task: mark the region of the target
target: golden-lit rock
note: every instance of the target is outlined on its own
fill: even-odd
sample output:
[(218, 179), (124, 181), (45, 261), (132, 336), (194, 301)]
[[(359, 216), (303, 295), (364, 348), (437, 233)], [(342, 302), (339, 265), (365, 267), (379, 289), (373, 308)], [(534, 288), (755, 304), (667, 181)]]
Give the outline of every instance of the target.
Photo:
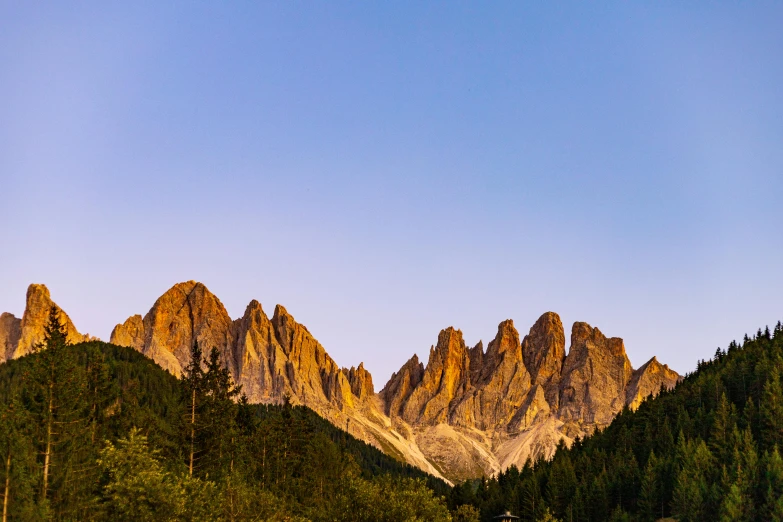
[(223, 358), (228, 357), (233, 335), (233, 324), (221, 301), (202, 284), (193, 281), (176, 284), (159, 298), (143, 319), (143, 343), (139, 346), (138, 324), (133, 317), (115, 328), (112, 342), (132, 347), (156, 361), (161, 366), (176, 376), (180, 376), (190, 360), (191, 347), (196, 340), (205, 355), (215, 347)]
[(390, 379), (379, 394), (384, 406), (385, 413), (391, 417), (399, 417), (402, 413), (402, 407), (406, 403), (412, 392), (420, 383), (424, 374), (424, 365), (419, 361), (418, 357), (415, 353), (402, 367), (398, 372), (393, 373)]
[(530, 376), (523, 362), (519, 335), (511, 319), (499, 323), (496, 337), (489, 343), (486, 353), (479, 358), (477, 353), (473, 353), (473, 360), (481, 361), (481, 368), (470, 368), (474, 380), (454, 407), (450, 417), (450, 424), (467, 427), (472, 427), (482, 430), (504, 428), (518, 411), (530, 389)]
[(363, 363), (360, 363), (357, 368), (352, 367), (348, 369), (343, 368), (342, 371), (348, 379), (352, 393), (357, 397), (361, 399), (374, 396), (374, 385), (373, 387), (372, 377), (369, 372), (365, 370)]
[(17, 318), (12, 314), (3, 312), (0, 316), (0, 363), (4, 362), (13, 358), (14, 353), (21, 337), (21, 319)]
[(656, 396), (660, 392), (662, 385), (666, 389), (671, 389), (681, 380), (680, 376), (666, 365), (663, 365), (658, 362), (656, 357), (654, 357), (634, 372), (626, 391), (626, 403), (632, 410), (636, 410), (641, 403), (647, 398)]
[(402, 418), (410, 423), (429, 424), (434, 424), (447, 421), (451, 404), (455, 397), (461, 397), (466, 392), (469, 380), (469, 361), (467, 349), (463, 340), (461, 331), (450, 327), (440, 332), (437, 345), (430, 349), (429, 360), (419, 384), (412, 392), (403, 406), (401, 413)]
[(236, 382), (242, 385), (242, 390), (251, 402), (267, 403), (280, 401), (286, 394), (293, 397), (294, 393), (288, 378), (287, 358), (275, 335), (274, 327), (258, 301), (252, 300), (248, 305), (242, 318), (235, 321), (233, 326), (234, 334), (233, 350), (230, 358), (232, 374)]
[(633, 371), (625, 351), (623, 340), (619, 338), (607, 338), (596, 328), (582, 322), (573, 324), (570, 349), (563, 366), (560, 393), (559, 417), (565, 421), (574, 421), (584, 424), (602, 426), (606, 426), (625, 405), (626, 387), (631, 378)]
[(144, 326), (142, 316), (137, 314), (130, 317), (123, 323), (116, 325), (111, 334), (110, 339), (110, 343), (120, 346), (124, 346), (129, 347), (141, 352), (144, 347)]
[(531, 384), (542, 385), (546, 399), (551, 406), (557, 408), (559, 399), (559, 383), (565, 356), (565, 338), (563, 326), (558, 314), (551, 312), (547, 312), (538, 319), (522, 342), (522, 349), (523, 359), (527, 368), (531, 375)]
[(18, 358), (33, 351), (36, 345), (44, 341), (44, 329), (48, 322), (50, 310), (52, 306), (56, 308), (60, 322), (64, 325), (68, 342), (72, 344), (94, 339), (88, 335), (83, 335), (79, 333), (68, 315), (52, 301), (48, 288), (42, 284), (30, 284), (27, 291), (25, 310), (20, 323), (20, 332), (17, 344), (14, 348), (12, 358)]

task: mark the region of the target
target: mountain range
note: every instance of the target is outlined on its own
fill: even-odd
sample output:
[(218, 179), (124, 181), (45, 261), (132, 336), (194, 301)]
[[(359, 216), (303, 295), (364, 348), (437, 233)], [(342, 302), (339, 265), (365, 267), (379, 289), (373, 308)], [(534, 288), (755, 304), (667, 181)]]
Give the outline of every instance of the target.
[[(242, 317), (232, 320), (220, 300), (201, 283), (190, 281), (176, 284), (157, 299), (145, 316), (134, 315), (115, 327), (109, 342), (138, 350), (178, 377), (188, 364), (192, 344), (197, 341), (205, 351), (216, 347), (224, 364), (252, 403), (279, 403), (285, 400), (308, 406), (330, 422), (396, 458), (449, 481), (494, 474), (514, 464), (521, 467), (528, 458), (550, 457), (561, 440), (568, 446), (577, 438), (607, 426), (622, 408), (636, 409), (645, 398), (682, 380), (678, 374), (653, 358), (634, 371), (621, 338), (607, 338), (600, 330), (582, 322), (573, 323), (568, 353), (563, 325), (557, 313), (545, 312), (522, 338), (511, 320), (502, 321), (493, 340), (486, 345), (466, 346), (461, 331), (450, 326), (439, 333), (436, 344), (430, 348), (426, 364), (414, 354), (376, 394), (372, 377), (363, 365), (341, 369), (311, 333), (279, 304), (270, 318), (256, 299), (249, 303)], [(0, 362), (25, 356), (41, 341), (50, 306), (56, 306), (71, 343), (91, 340), (89, 335), (81, 335), (67, 314), (54, 303), (46, 286), (35, 283), (28, 288), (25, 311), (21, 319), (9, 313), (0, 314)]]

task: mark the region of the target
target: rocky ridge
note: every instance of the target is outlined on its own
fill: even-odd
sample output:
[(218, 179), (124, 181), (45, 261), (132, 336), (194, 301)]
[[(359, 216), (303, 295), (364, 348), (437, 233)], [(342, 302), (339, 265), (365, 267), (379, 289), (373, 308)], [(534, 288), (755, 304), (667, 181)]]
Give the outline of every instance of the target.
[[(415, 354), (393, 375), (380, 392), (376, 393), (370, 373), (362, 366), (341, 369), (309, 331), (279, 304), (270, 318), (257, 300), (250, 301), (242, 317), (232, 321), (221, 301), (202, 284), (190, 281), (177, 284), (163, 294), (144, 317), (135, 314), (114, 328), (110, 342), (138, 350), (177, 376), (189, 362), (190, 348), (197, 341), (206, 353), (214, 346), (251, 403), (278, 403), (287, 398), (294, 404), (304, 404), (343, 429), (394, 456), (451, 481), (491, 474), (512, 465), (522, 466), (527, 459), (551, 455), (559, 441), (569, 442), (605, 425), (625, 406), (635, 408), (648, 396), (675, 385), (681, 377), (654, 358), (635, 370), (631, 367), (622, 339), (605, 337), (598, 329), (581, 322), (573, 324), (570, 348), (566, 355), (564, 328), (557, 313), (543, 313), (522, 340), (512, 320), (503, 321), (485, 351), (482, 343), (467, 348), (460, 330), (450, 327), (441, 331), (425, 366)], [(7, 314), (0, 315), (0, 362), (26, 354), (43, 338), (43, 325), (52, 302), (44, 285), (30, 285), (23, 319)], [(64, 311), (58, 308), (72, 343), (90, 338), (79, 333)]]
[(431, 349), (428, 363), (423, 367), (415, 357), (402, 367), (379, 394), (393, 423), (399, 419), (408, 425), (424, 454), (446, 477), (457, 478), (494, 473), (513, 464), (521, 466), (528, 457), (551, 456), (560, 439), (570, 444), (574, 439), (606, 426), (623, 407), (636, 408), (645, 398), (658, 392), (662, 386), (672, 388), (681, 377), (654, 358), (635, 371), (630, 364), (622, 339), (605, 337), (600, 330), (582, 322), (573, 324), (569, 351), (566, 356), (564, 331), (559, 315), (548, 311), (539, 318), (522, 341), (511, 319), (500, 323), (496, 336), (484, 353), (479, 346), (466, 350), (460, 331), (449, 327), (441, 332), (436, 346)]

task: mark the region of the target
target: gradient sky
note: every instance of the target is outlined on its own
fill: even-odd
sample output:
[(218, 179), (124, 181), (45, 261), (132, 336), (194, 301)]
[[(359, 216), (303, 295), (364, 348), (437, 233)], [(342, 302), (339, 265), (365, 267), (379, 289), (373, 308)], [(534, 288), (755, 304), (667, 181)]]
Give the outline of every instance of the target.
[(269, 312), (280, 302), (317, 337), (341, 367), (365, 362), (379, 388), (414, 352), (425, 358), (440, 329), (452, 325), (461, 329), (469, 344), (494, 338), (498, 322), (511, 317), (523, 336), (545, 310), (561, 313), (568, 337), (573, 321), (586, 321), (611, 336), (623, 337), (635, 368), (654, 355), (683, 374), (729, 342), (783, 317), (783, 2), (560, 3), (540, 2), (415, 2), (5, 2), (0, 9), (0, 309), (21, 316), (28, 283), (45, 283), (79, 328), (107, 340), (114, 325), (135, 313), (146, 313), (157, 297), (176, 282), (194, 279), (207, 284), (236, 319), (253, 297)]

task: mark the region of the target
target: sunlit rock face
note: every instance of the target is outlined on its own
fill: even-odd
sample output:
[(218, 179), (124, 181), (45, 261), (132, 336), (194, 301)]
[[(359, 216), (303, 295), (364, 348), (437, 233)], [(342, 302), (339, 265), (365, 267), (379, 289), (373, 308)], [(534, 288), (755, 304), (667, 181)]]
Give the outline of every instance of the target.
[(0, 362), (4, 362), (13, 358), (15, 350), (18, 345), (21, 334), (21, 320), (9, 313), (3, 313), (0, 316)]
[(460, 331), (450, 327), (440, 332), (437, 345), (431, 349), (427, 365), (423, 367), (415, 356), (396, 372), (378, 395), (394, 426), (404, 424), (423, 453), (449, 478), (457, 479), (496, 472), (513, 464), (522, 467), (528, 458), (550, 457), (559, 441), (570, 444), (576, 436), (583, 436), (607, 425), (624, 406), (636, 407), (646, 397), (659, 391), (661, 386), (672, 388), (680, 378), (676, 373), (652, 360), (634, 373), (621, 338), (606, 338), (599, 330), (585, 323), (574, 323), (570, 348), (566, 356), (563, 324), (557, 314), (548, 311), (536, 321), (522, 341), (511, 319), (501, 322), (496, 335), (484, 352), (481, 342), (473, 348), (466, 348)]
[[(485, 351), (483, 342), (467, 348), (461, 331), (453, 327), (442, 329), (424, 364), (414, 354), (376, 394), (371, 374), (363, 365), (341, 369), (315, 337), (280, 304), (269, 318), (259, 301), (251, 300), (242, 316), (232, 321), (221, 301), (201, 283), (190, 281), (176, 284), (160, 296), (145, 315), (133, 315), (113, 329), (111, 343), (134, 348), (179, 377), (190, 363), (191, 346), (197, 341), (205, 356), (213, 348), (251, 403), (281, 403), (285, 400), (310, 407), (329, 421), (382, 450), (432, 474), (454, 481), (498, 472), (513, 464), (522, 467), (527, 459), (551, 456), (560, 440), (568, 443), (608, 424), (625, 405), (635, 409), (647, 397), (678, 383), (680, 376), (654, 358), (634, 372), (620, 338), (608, 338), (596, 328), (579, 321), (572, 326), (570, 347), (566, 355), (564, 329), (558, 314), (549, 311), (541, 316), (522, 339), (512, 320), (502, 321)], [(0, 314), (0, 362), (24, 355), (41, 341), (52, 301), (45, 285), (30, 285), (26, 308), (21, 320), (8, 313)], [(91, 339), (79, 333), (65, 312), (56, 307), (72, 343)]]
[(137, 314), (130, 317), (123, 323), (116, 325), (111, 334), (110, 341), (113, 344), (134, 348), (138, 351), (143, 351), (144, 347), (144, 326), (142, 316)]
[(681, 378), (676, 372), (670, 369), (667, 365), (659, 363), (656, 357), (654, 357), (633, 373), (631, 380), (626, 389), (626, 403), (632, 410), (636, 410), (643, 401), (647, 398), (656, 395), (662, 388), (669, 389), (673, 388)]
[(530, 371), (532, 384), (540, 386), (549, 405), (554, 408), (558, 408), (559, 400), (559, 385), (565, 354), (565, 339), (563, 325), (557, 313), (547, 312), (538, 319), (522, 342), (522, 351), (525, 364)]
[(90, 336), (80, 334), (67, 314), (52, 301), (48, 288), (42, 284), (30, 284), (27, 291), (25, 309), (21, 320), (8, 313), (4, 313), (0, 318), (0, 351), (0, 361), (18, 358), (31, 353), (40, 344), (44, 341), (44, 331), (49, 319), (50, 310), (54, 306), (57, 312), (60, 322), (64, 325), (68, 342), (75, 343), (94, 339)]
[(607, 425), (625, 404), (625, 389), (631, 378), (633, 370), (625, 351), (623, 340), (619, 338), (607, 338), (597, 329), (585, 323), (578, 322), (573, 325), (571, 339), (571, 346), (563, 366), (563, 373), (560, 389), (560, 405), (558, 413), (560, 419), (588, 425), (594, 424)]
[(138, 320), (133, 316), (124, 323), (115, 327), (110, 342), (135, 348), (152, 359), (176, 376), (180, 376), (189, 362), (191, 348), (196, 341), (206, 354), (213, 348), (217, 348), (223, 356), (229, 353), (233, 332), (233, 323), (219, 299), (202, 284), (194, 281), (175, 284), (157, 300), (143, 319), (141, 333), (139, 329)]

